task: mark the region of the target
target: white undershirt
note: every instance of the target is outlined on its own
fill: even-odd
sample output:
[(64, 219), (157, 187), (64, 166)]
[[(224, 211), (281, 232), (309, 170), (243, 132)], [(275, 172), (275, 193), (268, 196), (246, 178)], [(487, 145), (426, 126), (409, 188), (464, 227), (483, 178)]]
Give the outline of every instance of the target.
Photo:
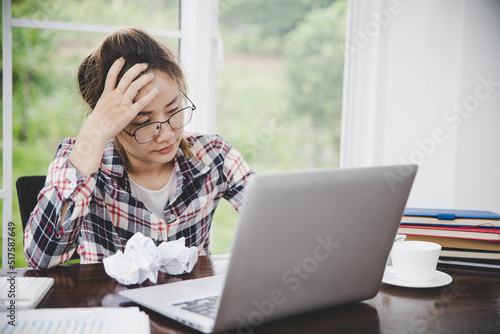
[(143, 187), (139, 185), (129, 177), (132, 195), (142, 201), (149, 210), (160, 219), (165, 220), (164, 209), (166, 205), (169, 198), (174, 194), (176, 186), (177, 180), (176, 174), (174, 170), (167, 184), (162, 189), (158, 190), (150, 190)]

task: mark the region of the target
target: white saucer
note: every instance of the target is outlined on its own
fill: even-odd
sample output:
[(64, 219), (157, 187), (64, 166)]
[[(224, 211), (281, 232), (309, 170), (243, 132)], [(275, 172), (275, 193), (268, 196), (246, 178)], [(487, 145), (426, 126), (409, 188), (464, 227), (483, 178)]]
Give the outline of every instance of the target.
[(443, 286), (447, 285), (453, 281), (453, 278), (449, 275), (445, 273), (437, 270), (433, 279), (425, 282), (411, 282), (403, 281), (397, 278), (392, 270), (392, 267), (387, 267), (382, 278), (382, 282), (388, 284), (402, 287), (421, 288), (431, 288)]

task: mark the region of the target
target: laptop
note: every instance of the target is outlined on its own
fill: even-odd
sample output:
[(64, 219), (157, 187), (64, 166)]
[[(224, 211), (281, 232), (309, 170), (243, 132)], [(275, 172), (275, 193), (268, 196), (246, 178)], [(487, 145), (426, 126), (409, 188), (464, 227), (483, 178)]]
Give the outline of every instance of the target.
[(246, 189), (244, 204), (240, 212), (236, 234), (233, 243), (227, 274), (121, 291), (121, 295), (139, 304), (205, 333), (220, 332), (236, 329), (240, 332), (249, 332), (266, 322), (312, 311), (373, 298), (378, 292), (389, 253), (396, 235), (417, 170), (415, 164), (379, 167), (262, 174), (255, 175)]

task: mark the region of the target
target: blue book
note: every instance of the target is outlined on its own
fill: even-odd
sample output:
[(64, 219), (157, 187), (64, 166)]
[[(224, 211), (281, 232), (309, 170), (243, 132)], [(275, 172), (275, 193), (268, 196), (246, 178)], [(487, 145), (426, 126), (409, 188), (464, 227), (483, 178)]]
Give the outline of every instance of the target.
[(443, 226), (458, 227), (474, 227), (493, 228), (500, 227), (500, 215), (491, 211), (469, 210), (439, 209), (423, 208), (406, 208), (401, 223), (403, 225)]

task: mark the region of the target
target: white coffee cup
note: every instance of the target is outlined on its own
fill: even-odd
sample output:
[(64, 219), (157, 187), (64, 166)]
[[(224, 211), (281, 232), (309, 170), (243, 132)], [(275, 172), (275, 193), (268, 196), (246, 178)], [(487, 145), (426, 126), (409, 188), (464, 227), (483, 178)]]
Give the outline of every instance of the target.
[(393, 270), (397, 278), (403, 281), (412, 282), (424, 282), (432, 280), (435, 274), (438, 260), (441, 250), (441, 246), (438, 244), (430, 242), (418, 241), (403, 241), (399, 242), (395, 242), (391, 252), (391, 258), (393, 266)]

